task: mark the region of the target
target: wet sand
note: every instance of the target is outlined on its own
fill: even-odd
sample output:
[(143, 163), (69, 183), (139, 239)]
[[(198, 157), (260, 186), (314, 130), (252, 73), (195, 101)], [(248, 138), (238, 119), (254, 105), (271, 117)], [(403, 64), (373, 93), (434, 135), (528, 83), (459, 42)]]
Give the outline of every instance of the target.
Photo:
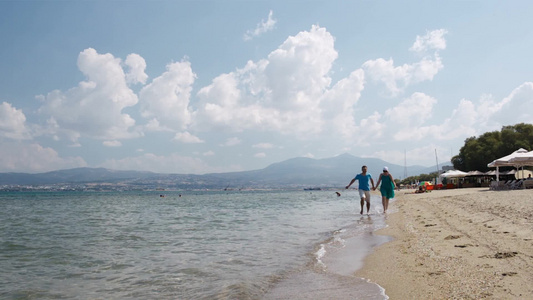
[(468, 189), (440, 190), (422, 194), (413, 194), (402, 191), (397, 193), (397, 201), (391, 204), (399, 211), (389, 215), (387, 221), (389, 227), (381, 230), (377, 233), (392, 236), (394, 240), (378, 247), (365, 260), (363, 268), (356, 272), (356, 276), (363, 277), (382, 286), (390, 299), (533, 299), (533, 225), (533, 190), (491, 191), (486, 188), (470, 188)]

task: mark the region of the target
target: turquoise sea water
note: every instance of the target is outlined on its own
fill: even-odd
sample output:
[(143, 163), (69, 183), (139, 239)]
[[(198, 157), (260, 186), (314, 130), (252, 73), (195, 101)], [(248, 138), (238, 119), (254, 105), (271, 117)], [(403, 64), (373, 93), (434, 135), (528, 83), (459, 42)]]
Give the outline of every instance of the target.
[(0, 193), (0, 299), (286, 299), (322, 297), (330, 298), (387, 299), (380, 286), (354, 276), (352, 272), (361, 267), (363, 257), (376, 245), (386, 241), (387, 237), (373, 235), (374, 231), (385, 226), (386, 215), (380, 214), (381, 206), (377, 193), (372, 199), (372, 210), (369, 216), (359, 214), (358, 193), (353, 189), (337, 197), (334, 191), (311, 191), (259, 192), (255, 191), (207, 192), (164, 192), (165, 197), (160, 197), (161, 192), (43, 192), (39, 193), (21, 192)]

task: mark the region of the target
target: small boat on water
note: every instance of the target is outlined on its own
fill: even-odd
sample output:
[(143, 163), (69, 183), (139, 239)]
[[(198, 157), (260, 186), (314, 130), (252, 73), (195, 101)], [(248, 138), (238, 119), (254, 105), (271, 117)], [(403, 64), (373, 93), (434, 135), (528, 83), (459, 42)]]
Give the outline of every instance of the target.
[(309, 191), (320, 190), (322, 189), (318, 187), (314, 187), (312, 188), (304, 188), (305, 191)]

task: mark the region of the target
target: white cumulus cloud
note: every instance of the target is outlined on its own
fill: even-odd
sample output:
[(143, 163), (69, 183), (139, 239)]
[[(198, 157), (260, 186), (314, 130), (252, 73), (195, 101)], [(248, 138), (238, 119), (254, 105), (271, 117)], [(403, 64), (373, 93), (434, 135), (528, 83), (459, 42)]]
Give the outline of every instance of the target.
[(112, 141), (104, 141), (103, 144), (104, 146), (109, 147), (118, 147), (122, 146), (122, 143), (120, 141), (114, 140)]
[(405, 128), (412, 130), (423, 124), (429, 119), (430, 119), (433, 113), (433, 108), (438, 102), (436, 99), (423, 93), (417, 92), (412, 95), (401, 102), (394, 107), (387, 110), (385, 114), (390, 120)]
[(495, 107), (501, 107), (501, 109), (495, 112), (489, 120), (493, 122), (497, 122), (502, 125), (511, 125), (522, 122), (527, 123), (532, 123), (533, 119), (533, 82), (525, 82), (511, 92), (509, 96), (505, 97), (501, 102), (496, 104)]
[(262, 152), (254, 154), (254, 157), (257, 158), (264, 158), (266, 157), (266, 153)]
[(26, 118), (21, 109), (17, 109), (10, 104), (11, 103), (3, 102), (0, 105), (0, 137), (4, 137), (17, 140), (26, 139), (30, 139), (30, 134), (28, 129), (26, 126)]
[(204, 156), (214, 156), (215, 154), (215, 152), (213, 151), (207, 151), (201, 154)]
[(169, 130), (180, 131), (186, 129), (191, 121), (191, 112), (189, 108), (190, 98), (193, 84), (196, 77), (192, 70), (190, 62), (186, 61), (172, 63), (167, 65), (167, 71), (160, 76), (156, 78), (149, 84), (142, 88), (140, 95), (141, 113), (144, 118), (151, 119), (147, 128), (151, 130)]
[(239, 138), (235, 137), (231, 137), (233, 138), (228, 138), (225, 143), (220, 146), (230, 147), (235, 146), (241, 144), (242, 141)]
[(126, 75), (126, 79), (128, 83), (133, 83), (131, 84), (140, 83), (145, 84), (147, 79), (148, 79), (148, 75), (145, 73), (146, 65), (144, 58), (137, 54), (131, 54), (127, 56), (125, 61), (125, 65), (129, 67), (129, 71)]
[(174, 139), (175, 140), (185, 143), (190, 144), (199, 143), (203, 143), (205, 142), (201, 139), (193, 135), (188, 132), (179, 132), (175, 134)]
[(508, 96), (498, 101), (489, 95), (483, 95), (476, 101), (461, 99), (449, 117), (436, 121), (432, 119), (434, 109), (437, 103), (436, 99), (421, 93), (416, 93), (396, 106), (386, 111), (386, 116), (394, 123), (398, 125), (394, 127), (394, 139), (401, 141), (417, 141), (425, 139), (444, 140), (462, 139), (482, 134), (489, 131), (500, 130), (502, 126), (513, 125), (519, 123), (530, 123), (533, 118), (533, 110), (529, 109), (533, 106), (533, 82), (526, 82), (513, 90)]
[(407, 86), (429, 80), (433, 80), (434, 76), (443, 68), (443, 64), (439, 55), (435, 54), (433, 58), (427, 57), (416, 63), (412, 64), (404, 64), (400, 66), (395, 66), (392, 58), (388, 60), (380, 58), (368, 61), (363, 64), (363, 68), (370, 79), (374, 81), (383, 83), (387, 89), (385, 94), (394, 97), (402, 93)]
[(64, 169), (87, 166), (87, 163), (80, 157), (62, 157), (54, 149), (42, 146), (36, 143), (29, 143), (9, 141), (3, 141), (0, 150), (0, 172), (24, 172), (35, 173), (46, 172), (60, 169)]
[(274, 11), (270, 10), (267, 21), (263, 20), (258, 24), (254, 30), (249, 30), (245, 33), (244, 38), (244, 40), (250, 40), (265, 33), (274, 29), (275, 25), (278, 21), (273, 18), (273, 12)]
[(425, 52), (429, 50), (442, 50), (446, 49), (446, 41), (444, 37), (448, 32), (447, 30), (443, 29), (437, 29), (439, 30), (427, 31), (425, 36), (418, 36), (417, 34), (416, 40), (410, 50), (416, 52)]
[(248, 62), (245, 67), (234, 72), (217, 76), (210, 85), (203, 88), (198, 92), (198, 110), (196, 111), (195, 128), (206, 130), (213, 128), (235, 131), (254, 130), (273, 131), (302, 136), (315, 134), (322, 131), (324, 123), (321, 102), (331, 83), (330, 73), (332, 66), (338, 55), (334, 47), (334, 38), (326, 29), (318, 26), (312, 26), (311, 30), (302, 32), (290, 37), (277, 49), (271, 52), (266, 59), (255, 62)]
[(274, 147), (271, 143), (258, 143), (260, 144), (256, 144), (252, 146), (253, 148), (266, 149), (270, 149)]
[(167, 155), (158, 155), (151, 153), (147, 153), (136, 157), (129, 157), (121, 159), (113, 159), (105, 161), (102, 165), (107, 168), (119, 170), (129, 170), (152, 171), (164, 173), (187, 174), (201, 174), (221, 171), (210, 166), (200, 159), (181, 155), (174, 153)]
[(314, 158), (315, 156), (314, 155), (310, 153), (305, 153), (307, 154), (302, 155), (302, 157), (309, 158)]
[(361, 94), (364, 88), (364, 71), (360, 69), (353, 71), (347, 78), (342, 79), (338, 82), (329, 90), (325, 92), (321, 99), (320, 107), (322, 112), (322, 115), (326, 123), (326, 131), (330, 133), (338, 132), (344, 139), (352, 136), (358, 132), (355, 110), (357, 103), (361, 97)]
[(395, 66), (392, 58), (387, 60), (382, 58), (367, 61), (363, 64), (363, 68), (370, 79), (374, 81), (383, 83), (387, 89), (385, 95), (395, 97), (402, 93), (406, 87), (420, 82), (433, 80), (434, 76), (444, 67), (440, 56), (437, 50), (442, 50), (446, 48), (446, 42), (444, 35), (448, 32), (444, 29), (440, 29), (429, 32), (423, 37), (418, 36), (410, 50), (416, 52), (425, 54), (427, 50), (436, 50), (430, 55), (426, 55), (422, 57), (420, 61), (410, 64), (404, 64), (400, 66)]
[(57, 90), (53, 91), (42, 97), (43, 103), (38, 112), (50, 117), (51, 122), (56, 125), (47, 129), (56, 128), (56, 135), (64, 135), (74, 142), (81, 136), (86, 136), (92, 138), (110, 140), (130, 138), (141, 136), (135, 127), (135, 121), (129, 114), (123, 113), (123, 109), (133, 106), (138, 102), (137, 96), (127, 85), (126, 76), (121, 66), (121, 60), (110, 54), (99, 54), (93, 48), (88, 48), (80, 53), (78, 60), (78, 66), (88, 80), (80, 82), (78, 86), (64, 92)]

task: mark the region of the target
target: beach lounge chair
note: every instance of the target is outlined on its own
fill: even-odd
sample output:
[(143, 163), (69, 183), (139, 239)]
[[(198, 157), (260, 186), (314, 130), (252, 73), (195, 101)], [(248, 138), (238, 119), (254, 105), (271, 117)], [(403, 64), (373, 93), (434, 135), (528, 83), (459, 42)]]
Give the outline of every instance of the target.
[(510, 180), (506, 182), (506, 189), (512, 189), (513, 185), (516, 183), (516, 180)]
[(498, 182), (496, 181), (491, 181), (489, 188), (491, 190), (497, 190), (498, 188)]
[(498, 190), (503, 190), (508, 188), (507, 183), (506, 181), (499, 181), (499, 183), (497, 189)]
[(514, 182), (512, 183), (510, 188), (513, 189), (518, 189), (522, 188), (522, 186), (523, 180), (514, 180), (516, 181), (512, 181)]
[(533, 180), (525, 180), (523, 183), (523, 187), (527, 189), (533, 188)]

